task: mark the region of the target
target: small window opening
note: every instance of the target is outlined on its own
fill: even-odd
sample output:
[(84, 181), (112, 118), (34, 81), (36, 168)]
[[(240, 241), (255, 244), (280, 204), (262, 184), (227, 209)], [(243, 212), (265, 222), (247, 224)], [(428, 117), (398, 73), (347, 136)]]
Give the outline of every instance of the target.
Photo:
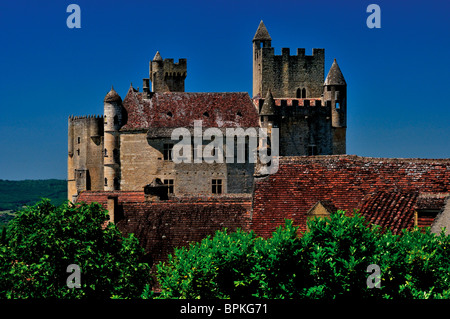
[(173, 116), (172, 112), (168, 111), (170, 112), (167, 112), (167, 116), (172, 117)]
[(169, 194), (173, 194), (174, 192), (174, 180), (172, 179), (164, 179), (163, 181), (164, 185), (167, 185), (168, 187), (168, 192)]
[(209, 113), (208, 112), (204, 112), (203, 115), (203, 116), (208, 117), (209, 117)]
[(79, 136), (77, 139), (78, 144), (82, 143), (81, 142), (81, 138)]
[(173, 145), (175, 144), (170, 144), (168, 143), (163, 145), (163, 152), (164, 160), (172, 160), (172, 153)]
[(104, 178), (104, 186), (108, 186), (108, 179), (106, 178)]
[(316, 145), (309, 145), (308, 148), (308, 156), (311, 156), (318, 155), (318, 150)]
[(212, 193), (215, 194), (222, 194), (222, 179), (213, 179), (212, 182)]

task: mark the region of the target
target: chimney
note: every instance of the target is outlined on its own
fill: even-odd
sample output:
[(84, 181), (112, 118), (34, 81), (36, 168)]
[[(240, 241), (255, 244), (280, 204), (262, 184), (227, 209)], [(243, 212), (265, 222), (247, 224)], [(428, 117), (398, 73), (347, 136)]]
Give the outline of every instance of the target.
[(110, 222), (114, 224), (115, 220), (115, 216), (117, 215), (118, 202), (118, 198), (116, 194), (116, 196), (110, 195), (107, 199), (107, 208), (109, 216)]
[(155, 178), (152, 182), (144, 187), (145, 201), (151, 201), (149, 202), (157, 201), (168, 200), (168, 185), (163, 184), (159, 178)]

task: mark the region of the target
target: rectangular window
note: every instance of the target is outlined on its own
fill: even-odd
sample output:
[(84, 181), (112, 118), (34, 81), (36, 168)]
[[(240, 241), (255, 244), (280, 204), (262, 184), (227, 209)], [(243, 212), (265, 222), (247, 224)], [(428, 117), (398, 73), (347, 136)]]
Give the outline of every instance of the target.
[(168, 192), (169, 194), (173, 194), (174, 192), (174, 180), (172, 179), (164, 179), (163, 181), (164, 185), (168, 185)]
[(172, 160), (172, 153), (173, 145), (175, 144), (168, 143), (163, 145), (163, 152), (164, 160)]
[(77, 139), (78, 144), (80, 144), (81, 140), (81, 138), (79, 136)]
[(212, 182), (212, 193), (215, 194), (222, 194), (222, 180), (220, 179), (213, 179)]
[(309, 145), (308, 148), (308, 156), (318, 155), (318, 150), (316, 145)]

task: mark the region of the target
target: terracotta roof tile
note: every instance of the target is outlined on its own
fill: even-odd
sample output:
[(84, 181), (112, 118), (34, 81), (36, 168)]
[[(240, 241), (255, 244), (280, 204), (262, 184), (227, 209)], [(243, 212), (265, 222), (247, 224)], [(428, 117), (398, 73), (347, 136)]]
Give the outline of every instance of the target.
[(193, 127), (195, 120), (202, 120), (203, 127), (217, 127), (221, 128), (234, 127), (259, 127), (259, 118), (258, 113), (249, 96), (248, 93), (196, 93), (174, 92), (154, 93), (147, 99), (145, 95), (130, 88), (123, 102), (124, 107), (127, 111), (128, 121), (120, 130), (147, 130), (151, 128), (160, 128)]
[[(258, 234), (264, 237), (269, 237), (276, 227), (283, 224), (285, 218), (292, 218), (301, 231), (306, 231), (306, 214), (313, 205), (319, 201), (329, 201), (338, 209), (350, 212), (361, 207), (367, 195), (379, 192), (391, 193), (396, 192), (411, 194), (419, 192), (424, 193), (445, 193), (450, 192), (450, 159), (399, 159), (371, 158), (346, 155), (336, 155), (332, 156), (296, 157), (280, 157), (278, 173), (257, 179), (255, 185), (255, 197), (253, 209), (252, 228)], [(386, 223), (395, 227), (411, 226), (409, 216), (393, 216), (391, 221), (386, 214), (380, 214), (378, 218), (381, 223)], [(404, 209), (402, 205), (412, 204), (408, 201), (408, 196), (394, 203), (399, 207), (394, 206), (400, 214), (410, 214), (408, 209)]]

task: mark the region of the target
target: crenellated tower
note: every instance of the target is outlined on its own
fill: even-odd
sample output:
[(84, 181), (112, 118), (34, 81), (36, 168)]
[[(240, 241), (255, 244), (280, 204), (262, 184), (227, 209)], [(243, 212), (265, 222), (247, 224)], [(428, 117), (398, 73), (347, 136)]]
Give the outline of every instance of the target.
[(305, 49), (297, 49), (297, 55), (290, 55), (290, 48), (282, 48), (282, 55), (275, 55), (274, 49), (271, 45), (272, 40), (266, 27), (262, 21), (261, 21), (253, 39), (253, 97), (259, 96), (263, 98), (269, 89), (275, 98), (299, 98), (316, 97), (322, 94), (324, 78), (324, 49), (313, 49), (312, 55), (305, 55)]
[(261, 21), (253, 39), (253, 98), (255, 106), (259, 112), (261, 126), (268, 128), (277, 127), (279, 131), (280, 156), (295, 156), (345, 154), (346, 150), (346, 139), (347, 85), (335, 60), (326, 78), (324, 81), (324, 64), (325, 58), (324, 49), (313, 49), (313, 55), (305, 55), (305, 49), (297, 49), (297, 55), (290, 55), (290, 48), (281, 48), (281, 55), (275, 55), (271, 37), (263, 21)]
[(103, 190), (103, 116), (99, 115), (91, 115), (87, 116), (70, 116), (68, 120), (68, 200), (74, 202), (81, 191), (88, 190)]
[[(173, 59), (163, 59), (158, 51), (150, 63), (150, 80), (152, 83), (152, 92), (185, 92), (185, 79), (187, 75), (187, 59), (179, 59), (179, 62), (175, 63)], [(146, 83), (146, 79), (144, 79), (144, 83)]]

